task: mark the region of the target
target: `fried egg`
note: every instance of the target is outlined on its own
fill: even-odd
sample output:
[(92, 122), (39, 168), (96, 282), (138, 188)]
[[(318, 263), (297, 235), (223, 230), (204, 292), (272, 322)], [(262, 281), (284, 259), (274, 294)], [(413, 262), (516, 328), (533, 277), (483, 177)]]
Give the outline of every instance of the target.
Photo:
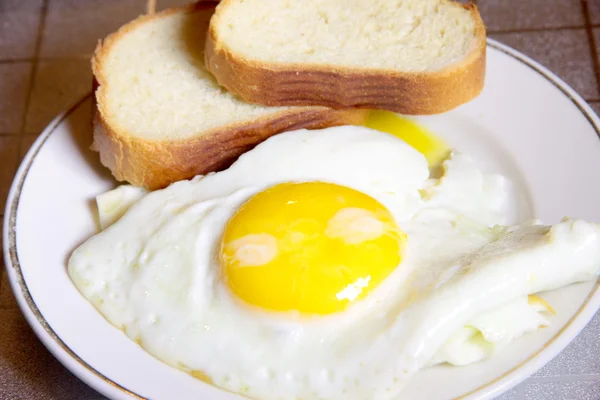
[(552, 307), (542, 298), (536, 295), (521, 297), (494, 309), (483, 313), (470, 321), (451, 336), (437, 352), (429, 363), (431, 365), (446, 363), (458, 366), (470, 364), (487, 358), (506, 347), (511, 341), (525, 334), (550, 325), (549, 317), (556, 314)]
[(115, 189), (101, 194), (96, 197), (96, 201), (98, 212), (98, 223), (101, 230), (105, 229), (121, 218), (128, 209), (148, 193), (146, 189), (128, 185), (122, 185)]
[(552, 227), (532, 223), (506, 228), (506, 179), (481, 173), (467, 155), (453, 151), (444, 162), (440, 179), (430, 179), (430, 163), (422, 153), (393, 135), (362, 127), (340, 127), (314, 131), (293, 131), (272, 137), (241, 157), (227, 170), (171, 185), (166, 189), (144, 194), (135, 204), (112, 207), (113, 215), (124, 215), (74, 251), (69, 261), (68, 272), (80, 292), (114, 325), (159, 360), (229, 390), (259, 399), (396, 399), (409, 378), (421, 368), (443, 362), (460, 365), (486, 358), (515, 338), (549, 323), (551, 308), (532, 294), (597, 277), (600, 266), (600, 226), (577, 220), (566, 220)]

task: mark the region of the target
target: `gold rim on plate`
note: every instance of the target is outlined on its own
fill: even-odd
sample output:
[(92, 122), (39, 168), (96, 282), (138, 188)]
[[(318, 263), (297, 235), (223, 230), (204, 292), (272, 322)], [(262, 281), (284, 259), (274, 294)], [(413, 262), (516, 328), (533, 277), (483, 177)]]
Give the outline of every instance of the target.
[[(25, 180), (35, 158), (50, 135), (84, 102), (90, 98), (92, 94), (88, 94), (51, 123), (36, 142), (26, 157), (26, 164), (21, 166), (12, 185), (11, 192), (7, 224), (8, 228), (8, 248), (7, 267), (10, 266), (14, 270), (18, 287), (29, 309), (39, 324), (58, 346), (81, 366), (105, 383), (136, 399), (149, 400), (145, 397), (140, 395), (112, 380), (97, 370), (80, 357), (60, 338), (44, 318), (32, 297), (24, 278), (19, 259), (16, 246), (16, 219), (20, 197)], [(600, 127), (586, 109), (581, 99), (573, 96), (556, 78), (530, 59), (515, 50), (488, 39), (487, 45), (513, 58), (536, 72), (545, 78), (564, 94), (580, 111), (586, 118), (597, 134), (600, 140)], [(539, 349), (520, 363), (496, 378), (456, 398), (461, 399), (474, 395), (507, 377), (530, 362), (557, 340), (582, 312), (592, 298), (600, 288), (600, 277), (582, 305), (563, 327)]]

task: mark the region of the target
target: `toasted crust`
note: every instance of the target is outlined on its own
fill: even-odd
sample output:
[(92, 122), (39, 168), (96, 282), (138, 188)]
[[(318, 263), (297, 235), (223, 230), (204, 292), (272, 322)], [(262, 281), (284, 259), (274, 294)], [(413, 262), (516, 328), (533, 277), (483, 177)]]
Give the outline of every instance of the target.
[(271, 136), (281, 132), (305, 128), (316, 129), (339, 125), (362, 125), (366, 118), (366, 113), (355, 110), (336, 110), (312, 107), (300, 111), (282, 112), (245, 124), (227, 126), (196, 138), (179, 141), (150, 141), (115, 131), (98, 111), (94, 118), (94, 140), (93, 149), (99, 152), (102, 164), (109, 168), (117, 180), (126, 181), (134, 185), (154, 189), (163, 188), (174, 182), (226, 168), (242, 154)]
[(305, 107), (275, 112), (267, 116), (243, 123), (232, 124), (208, 131), (202, 131), (190, 138), (179, 140), (151, 140), (132, 135), (128, 132), (118, 127), (106, 106), (105, 91), (102, 87), (108, 84), (103, 71), (103, 61), (116, 41), (141, 24), (178, 12), (190, 12), (195, 10), (214, 9), (216, 2), (200, 2), (188, 6), (166, 10), (159, 13), (140, 17), (123, 27), (100, 43), (96, 49), (92, 61), (92, 66), (97, 87), (96, 94), (97, 109), (93, 118), (94, 143), (91, 148), (99, 153), (102, 164), (109, 168), (116, 179), (150, 189), (163, 188), (174, 182), (226, 168), (241, 155), (269, 137), (285, 131), (305, 128), (316, 129), (339, 125), (359, 125), (365, 122), (367, 115), (366, 111), (357, 109), (335, 110), (324, 107)]
[(486, 33), (484, 24), (475, 5), (454, 3), (470, 12), (475, 23), (476, 44), (468, 55), (458, 63), (439, 71), (428, 73), (410, 73), (393, 70), (345, 67), (333, 65), (285, 64), (261, 62), (247, 58), (230, 50), (219, 37), (216, 29), (222, 10), (235, 0), (222, 0), (211, 21), (206, 43), (205, 62), (208, 69), (222, 86), (249, 102), (272, 106), (284, 106), (319, 105), (336, 108), (352, 107), (384, 109), (405, 114), (421, 115), (436, 114), (448, 111), (475, 98), (483, 90), (486, 61)]

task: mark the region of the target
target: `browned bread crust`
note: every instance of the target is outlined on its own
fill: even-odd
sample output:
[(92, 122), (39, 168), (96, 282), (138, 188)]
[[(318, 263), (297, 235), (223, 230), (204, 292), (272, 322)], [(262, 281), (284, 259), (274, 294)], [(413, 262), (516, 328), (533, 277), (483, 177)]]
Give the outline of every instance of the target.
[(226, 126), (194, 138), (177, 141), (152, 141), (115, 131), (98, 111), (94, 118), (94, 140), (93, 149), (99, 152), (102, 164), (109, 168), (117, 180), (126, 181), (134, 185), (154, 189), (163, 188), (173, 182), (226, 168), (242, 154), (268, 138), (278, 133), (304, 128), (316, 129), (340, 125), (362, 125), (366, 119), (366, 112), (355, 110), (338, 110), (311, 107), (298, 111), (281, 112), (244, 124)]
[(247, 58), (230, 50), (219, 37), (215, 27), (219, 23), (220, 11), (236, 0), (222, 0), (211, 22), (206, 44), (205, 61), (207, 67), (221, 85), (249, 102), (272, 106), (284, 106), (319, 105), (336, 108), (353, 107), (383, 109), (405, 114), (422, 115), (442, 113), (467, 102), (479, 95), (484, 85), (486, 50), (486, 33), (484, 24), (475, 5), (455, 3), (456, 7), (462, 7), (470, 13), (475, 22), (476, 44), (468, 55), (458, 63), (434, 72), (412, 73), (393, 70), (345, 67), (333, 65), (287, 64), (261, 62)]
[[(178, 140), (152, 140), (133, 135), (121, 129), (114, 123), (110, 112), (106, 106), (105, 91), (96, 90), (97, 109), (93, 119), (94, 142), (91, 148), (99, 153), (102, 164), (109, 168), (116, 179), (150, 189), (162, 188), (174, 182), (226, 168), (241, 155), (269, 137), (282, 132), (303, 128), (314, 129), (350, 124), (359, 125), (365, 122), (367, 115), (366, 111), (357, 109), (335, 110), (324, 107), (305, 107), (273, 112), (266, 116), (241, 123), (231, 124), (208, 131), (202, 131), (190, 138)], [(98, 87), (109, 84), (103, 71), (103, 61), (115, 42), (139, 25), (176, 12), (190, 12), (201, 10), (212, 12), (215, 2), (200, 2), (194, 5), (166, 10), (156, 14), (143, 16), (126, 25), (100, 43), (96, 49), (92, 62), (94, 74)]]

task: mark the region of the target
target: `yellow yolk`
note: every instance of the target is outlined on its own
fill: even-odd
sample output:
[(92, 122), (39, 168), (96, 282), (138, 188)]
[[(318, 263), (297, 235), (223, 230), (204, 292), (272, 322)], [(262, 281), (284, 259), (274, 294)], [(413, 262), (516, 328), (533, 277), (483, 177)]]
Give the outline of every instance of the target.
[(379, 110), (371, 110), (366, 125), (369, 128), (392, 134), (401, 139), (421, 153), (426, 157), (428, 164), (430, 168), (437, 166), (448, 156), (450, 149), (442, 140), (418, 125), (409, 119), (403, 118), (392, 112)]
[(223, 235), (220, 252), (220, 260), (225, 279), (232, 291), (245, 302), (272, 311), (296, 311), (313, 314), (326, 314), (344, 310), (351, 302), (362, 298), (379, 284), (399, 265), (406, 236), (398, 227), (393, 217), (385, 207), (370, 196), (344, 186), (321, 182), (279, 184), (256, 195), (241, 207), (229, 222)]

